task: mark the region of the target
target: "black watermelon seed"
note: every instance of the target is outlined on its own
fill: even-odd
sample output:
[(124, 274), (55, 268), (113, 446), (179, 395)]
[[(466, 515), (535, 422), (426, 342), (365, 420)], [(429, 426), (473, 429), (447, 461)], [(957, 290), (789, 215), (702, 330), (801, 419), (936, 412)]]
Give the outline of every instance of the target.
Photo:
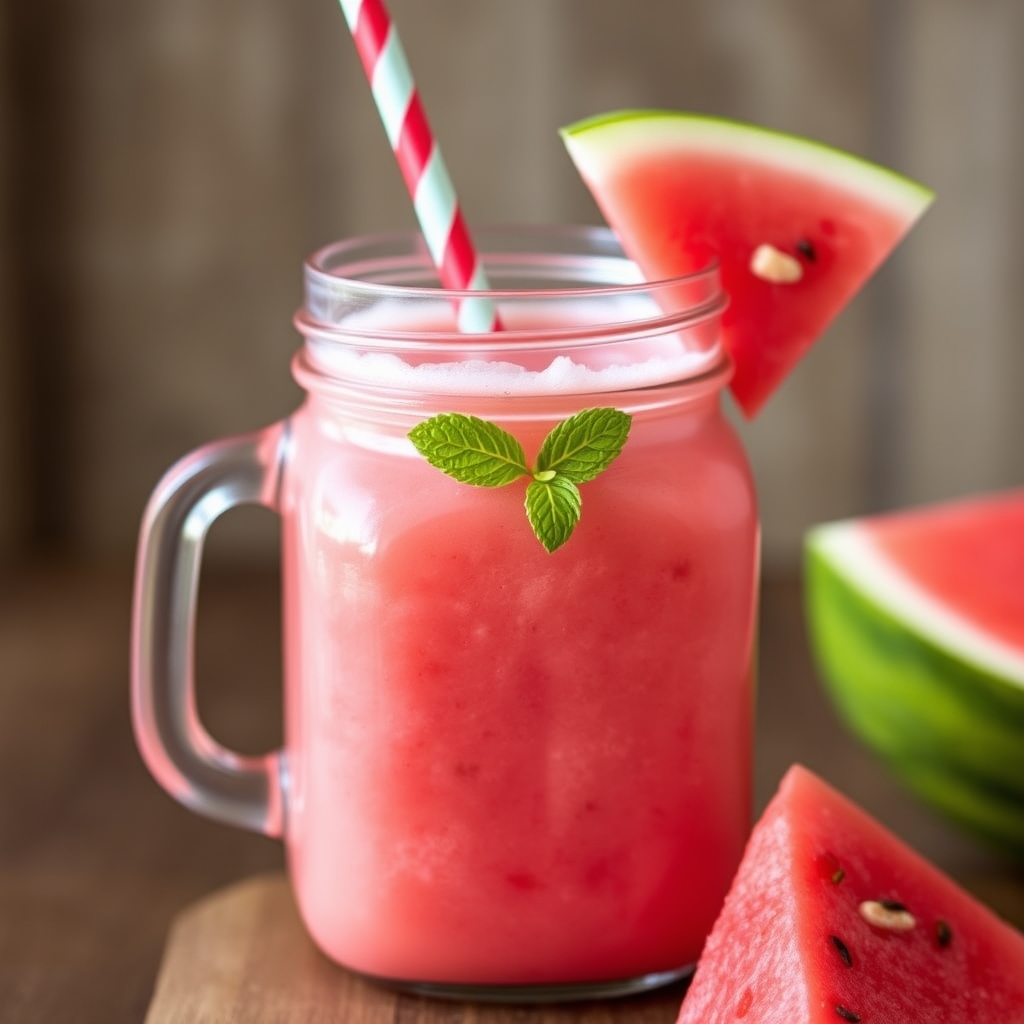
[(940, 948), (945, 948), (949, 946), (952, 940), (952, 929), (946, 921), (940, 919), (936, 922), (935, 929), (935, 936), (937, 944)]
[(907, 911), (907, 907), (899, 901), (886, 899), (882, 899), (877, 902), (888, 911), (899, 913)]
[(818, 869), (823, 877), (827, 878), (834, 884), (839, 884), (845, 876), (845, 872), (836, 856), (832, 853), (826, 851), (817, 858)]
[(796, 246), (797, 251), (802, 255), (810, 262), (815, 262), (816, 258), (816, 252), (811, 242), (804, 238), (797, 241)]
[(837, 1004), (835, 1007), (835, 1011), (838, 1016), (845, 1021), (855, 1024), (861, 1020), (860, 1016), (847, 1008), (841, 1004)]
[(844, 942), (837, 936), (831, 934), (830, 939), (840, 958), (847, 967), (853, 967), (853, 962), (852, 955)]

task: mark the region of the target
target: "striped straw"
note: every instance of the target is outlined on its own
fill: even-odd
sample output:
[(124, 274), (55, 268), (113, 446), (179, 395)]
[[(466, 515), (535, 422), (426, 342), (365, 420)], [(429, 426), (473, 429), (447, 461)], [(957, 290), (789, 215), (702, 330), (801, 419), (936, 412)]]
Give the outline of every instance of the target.
[[(371, 87), (372, 93), (391, 146), (412, 199), (421, 230), (444, 287), (459, 290), (488, 289), (488, 283), (479, 260), (438, 145), (432, 133), (395, 25), (382, 0), (339, 0)], [(458, 311), (459, 330), (468, 333), (485, 333), (499, 328), (496, 311), (491, 301), (483, 298), (463, 300)]]

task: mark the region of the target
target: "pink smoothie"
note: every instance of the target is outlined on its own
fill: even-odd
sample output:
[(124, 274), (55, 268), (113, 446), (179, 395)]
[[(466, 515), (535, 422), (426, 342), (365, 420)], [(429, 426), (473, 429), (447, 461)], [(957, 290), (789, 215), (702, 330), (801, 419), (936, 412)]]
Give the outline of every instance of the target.
[(446, 407), (488, 416), (518, 436), (531, 459), (547, 431), (572, 408), (563, 399), (534, 401), (536, 421), (503, 419), (500, 401), (487, 413), (447, 399), (437, 408), (395, 415), (386, 429), (342, 417), (328, 399), (313, 393), (293, 420), (292, 448), (282, 502), (284, 519), (289, 861), (301, 910), (314, 939), (338, 962), (379, 977), (458, 983), (562, 983), (614, 979), (679, 968), (695, 961), (740, 859), (751, 812), (752, 648), (758, 534), (753, 489), (741, 447), (719, 411), (717, 393), (706, 385), (674, 408), (630, 409), (625, 393), (589, 396), (635, 414), (630, 438), (621, 455), (598, 480), (582, 485), (583, 518), (568, 544), (548, 555), (530, 531), (523, 509), (525, 483), (491, 491), (452, 482), (418, 456), (403, 435), (417, 420)]

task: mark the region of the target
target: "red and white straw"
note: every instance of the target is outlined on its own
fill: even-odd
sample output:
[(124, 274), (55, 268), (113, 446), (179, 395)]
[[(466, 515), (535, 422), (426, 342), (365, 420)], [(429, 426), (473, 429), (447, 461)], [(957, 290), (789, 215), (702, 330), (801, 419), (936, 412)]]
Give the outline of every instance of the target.
[[(372, 90), (372, 94), (413, 203), (423, 236), (444, 287), (459, 290), (477, 290), (489, 288), (438, 145), (432, 133), (396, 28), (382, 0), (339, 0)], [(458, 309), (459, 330), (469, 333), (483, 333), (499, 328), (493, 303), (482, 298), (464, 300)]]

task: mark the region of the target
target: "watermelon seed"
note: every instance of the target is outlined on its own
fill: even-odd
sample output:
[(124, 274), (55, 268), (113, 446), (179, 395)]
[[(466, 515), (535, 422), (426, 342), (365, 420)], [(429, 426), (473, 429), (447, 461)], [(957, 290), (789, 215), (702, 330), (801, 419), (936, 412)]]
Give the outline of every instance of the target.
[(949, 946), (952, 940), (952, 930), (948, 923), (941, 919), (936, 922), (935, 929), (935, 936), (937, 944), (940, 948), (945, 948)]
[(895, 912), (907, 911), (906, 906), (898, 901), (885, 899), (878, 902), (887, 910)]
[(831, 934), (830, 939), (832, 943), (846, 967), (853, 967), (853, 962), (852, 955), (844, 942), (837, 936)]
[(751, 258), (750, 269), (754, 276), (773, 284), (789, 284), (798, 282), (803, 277), (803, 267), (797, 259), (765, 242), (756, 248)]
[(908, 931), (916, 927), (916, 920), (903, 904), (892, 900), (886, 900), (876, 901), (870, 900), (860, 903), (859, 910), (861, 915), (868, 923), (883, 929), (893, 931)]
[(834, 1008), (837, 1015), (845, 1021), (855, 1024), (861, 1020), (860, 1016), (847, 1008), (841, 1004), (836, 1004)]
[(826, 851), (817, 858), (817, 863), (820, 865), (819, 870), (822, 875), (828, 877), (833, 884), (839, 884), (845, 876), (845, 872), (840, 865), (838, 858), (831, 852)]
[(812, 263), (816, 261), (816, 252), (811, 242), (805, 238), (801, 238), (797, 242), (795, 247), (799, 253)]

